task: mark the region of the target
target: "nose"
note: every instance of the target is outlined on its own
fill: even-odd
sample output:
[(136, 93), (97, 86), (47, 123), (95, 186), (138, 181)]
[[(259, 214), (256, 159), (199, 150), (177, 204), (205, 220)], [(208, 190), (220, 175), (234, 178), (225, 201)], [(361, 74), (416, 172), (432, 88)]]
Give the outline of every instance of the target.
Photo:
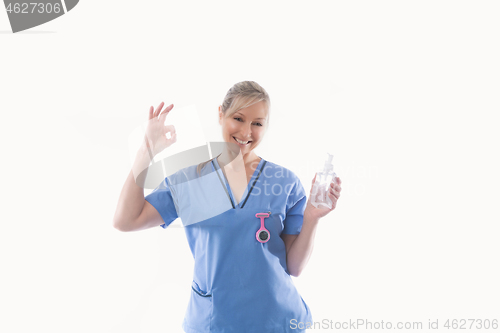
[(241, 132), (242, 139), (250, 139), (252, 136), (252, 129), (251, 124), (247, 125), (242, 125), (240, 129), (240, 134)]

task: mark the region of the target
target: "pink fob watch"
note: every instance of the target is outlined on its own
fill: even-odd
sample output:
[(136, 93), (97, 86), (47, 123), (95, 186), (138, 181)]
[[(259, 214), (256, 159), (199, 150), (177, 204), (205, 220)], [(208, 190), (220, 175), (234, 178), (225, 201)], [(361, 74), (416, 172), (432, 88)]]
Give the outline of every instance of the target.
[(261, 219), (261, 225), (260, 229), (256, 232), (256, 239), (261, 243), (265, 243), (270, 240), (270, 235), (269, 231), (265, 228), (264, 219), (270, 216), (270, 212), (266, 213), (258, 213), (254, 216)]

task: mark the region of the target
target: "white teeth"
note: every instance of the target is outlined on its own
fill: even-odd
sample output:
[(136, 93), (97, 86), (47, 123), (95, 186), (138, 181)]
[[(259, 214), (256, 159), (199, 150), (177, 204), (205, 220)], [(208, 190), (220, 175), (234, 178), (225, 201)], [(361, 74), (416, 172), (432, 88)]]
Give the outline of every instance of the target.
[(247, 144), (249, 141), (244, 142), (239, 140), (236, 138), (235, 139), (236, 141), (241, 144)]

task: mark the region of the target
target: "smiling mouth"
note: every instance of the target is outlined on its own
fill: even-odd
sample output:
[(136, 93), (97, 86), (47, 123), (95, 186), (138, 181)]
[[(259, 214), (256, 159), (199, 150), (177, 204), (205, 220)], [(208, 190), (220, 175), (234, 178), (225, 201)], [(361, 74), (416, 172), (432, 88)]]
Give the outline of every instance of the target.
[(233, 139), (240, 145), (245, 146), (252, 142), (253, 141), (249, 141), (246, 143), (242, 143), (238, 142), (238, 141), (233, 135)]

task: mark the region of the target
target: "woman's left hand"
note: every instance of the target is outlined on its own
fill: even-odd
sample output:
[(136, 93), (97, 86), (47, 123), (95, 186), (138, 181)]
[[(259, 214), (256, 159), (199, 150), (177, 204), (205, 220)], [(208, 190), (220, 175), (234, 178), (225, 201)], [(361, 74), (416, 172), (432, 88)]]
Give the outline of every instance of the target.
[(328, 196), (332, 202), (332, 208), (330, 209), (323, 207), (319, 206), (318, 208), (314, 207), (311, 202), (312, 192), (316, 177), (316, 174), (312, 181), (312, 185), (308, 201), (304, 212), (304, 216), (308, 215), (307, 216), (314, 219), (318, 219), (323, 217), (327, 215), (327, 214), (335, 209), (338, 198), (339, 200), (341, 189), (341, 181), (339, 177), (335, 177), (330, 184)]

